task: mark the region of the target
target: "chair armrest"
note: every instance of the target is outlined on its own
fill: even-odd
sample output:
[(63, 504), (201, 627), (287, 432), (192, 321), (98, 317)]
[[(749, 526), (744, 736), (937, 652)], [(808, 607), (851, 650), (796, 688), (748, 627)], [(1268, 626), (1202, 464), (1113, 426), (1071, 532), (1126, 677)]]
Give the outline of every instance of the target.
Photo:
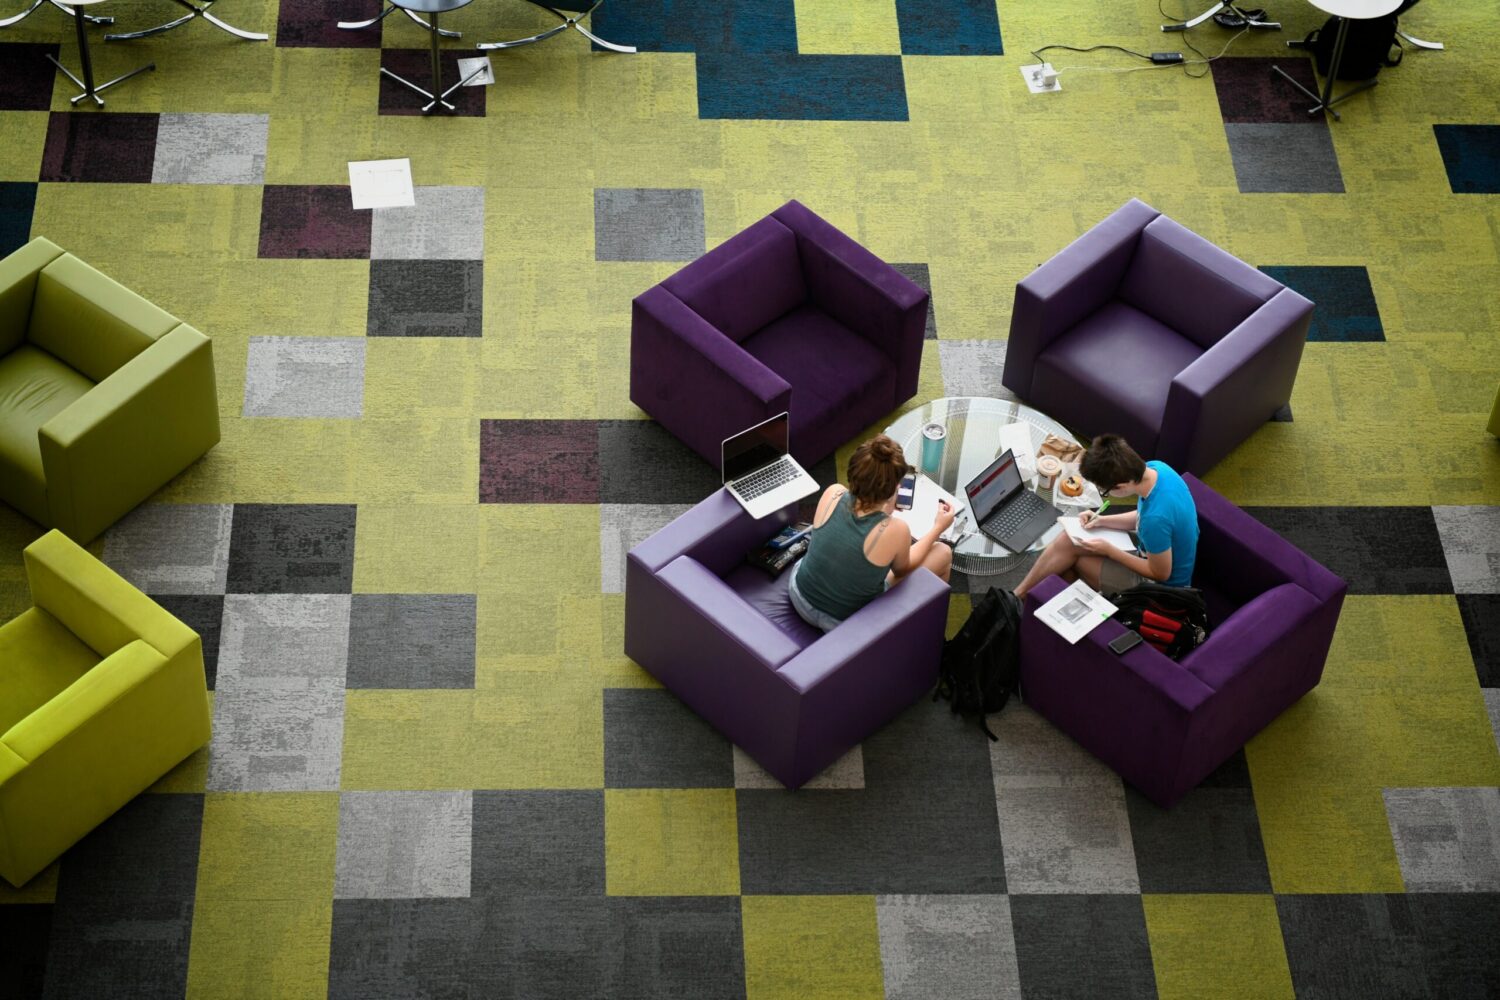
[(663, 287), (655, 286), (636, 298), (632, 304), (630, 399), (718, 469), (723, 439), (790, 408), (791, 385)]
[(54, 525), (85, 544), (209, 450), (219, 439), (219, 421), (211, 341), (193, 328), (180, 324), (46, 423), (39, 434), (50, 511)]
[(925, 569), (918, 569), (780, 667), (778, 673), (799, 695), (793, 762), (777, 776), (789, 787), (799, 787), (935, 686), (941, 658), (950, 596), (949, 586)]
[(98, 654), (105, 657), (138, 639), (142, 639), (168, 657), (202, 644), (195, 633), (160, 606), (55, 528), (26, 548), (23, 553), (28, 582), (35, 605), (49, 613)]
[(1265, 303), (1173, 379), (1162, 420), (1156, 456), (1180, 471), (1204, 474), (1270, 419), (1290, 399), (1311, 320), (1313, 302), (1286, 288)]
[(1016, 288), (1002, 384), (1024, 397), (1031, 396), (1031, 377), (1038, 355), (1054, 340), (1109, 302), (1114, 296), (1132, 258), (1141, 233), (1160, 213), (1134, 198), (1021, 280)]
[(0, 738), (9, 748), (26, 761), (34, 761), (83, 724), (107, 711), (131, 689), (167, 664), (167, 658), (145, 641), (137, 639), (119, 648), (48, 701), (17, 722)]
[(726, 489), (721, 489), (633, 548), (627, 557), (655, 574), (679, 556), (688, 555), (722, 577), (744, 560), (747, 554), (775, 535), (781, 528), (795, 520), (797, 505), (793, 504), (760, 520), (752, 519)]
[(771, 214), (796, 234), (803, 273), (812, 300), (824, 311), (852, 331), (867, 339), (889, 358), (897, 370), (895, 406), (916, 394), (930, 296), (926, 291), (825, 220), (794, 200)]
[(20, 345), (25, 339), (33, 304), (38, 273), (66, 251), (44, 238), (38, 237), (0, 260), (0, 357), (8, 353)]

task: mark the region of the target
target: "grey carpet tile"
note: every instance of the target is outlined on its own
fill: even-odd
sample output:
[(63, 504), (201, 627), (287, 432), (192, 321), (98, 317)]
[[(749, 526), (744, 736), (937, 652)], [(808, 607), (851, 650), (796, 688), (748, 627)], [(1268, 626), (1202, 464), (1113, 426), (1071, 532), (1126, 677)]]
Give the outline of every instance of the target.
[(659, 788), (730, 787), (734, 782), (733, 757), (730, 742), (668, 691), (656, 689), (606, 689), (604, 693), (604, 754), (605, 786), (612, 788)]
[(1316, 124), (1246, 123), (1226, 123), (1224, 127), (1239, 190), (1243, 193), (1343, 193), (1344, 186), (1337, 157), (1328, 127)]
[(938, 344), (939, 358), (943, 381), (944, 396), (971, 396), (997, 398), (1012, 401), (1019, 401), (1014, 393), (1002, 384), (1007, 342), (1003, 340), (965, 339), (961, 340), (940, 340)]
[(215, 690), (218, 658), (221, 641), (224, 595), (174, 595), (150, 594), (154, 601), (200, 636), (204, 659), (206, 687), (210, 690)]
[(1500, 594), (1458, 594), (1456, 599), (1467, 636), (1469, 650), (1482, 688), (1500, 688)]
[(692, 261), (705, 253), (705, 233), (703, 195), (699, 189), (600, 188), (594, 191), (595, 255), (599, 261)]
[(1297, 996), (1325, 1000), (1368, 1000), (1373, 997), (1417, 997), (1447, 1000), (1486, 1000), (1500, 994), (1500, 952), (1482, 929), (1500, 927), (1500, 893), (1408, 893), (1384, 895), (1277, 895), (1276, 902), (1289, 969)]
[(929, 268), (926, 263), (894, 263), (889, 265), (928, 293), (929, 297), (924, 335), (924, 339), (933, 340), (938, 337), (934, 304), (931, 297), (932, 287)]
[(333, 791), (339, 789), (345, 696), (342, 686), (315, 686), (304, 689), (259, 689), (240, 691), (219, 690), (215, 692), (207, 787), (211, 791)]
[(262, 114), (202, 114), (164, 113), (159, 116), (152, 182), (174, 184), (226, 184), (261, 185), (264, 181), (266, 154), (269, 135), (269, 116)]
[(476, 928), (470, 899), (334, 899), (332, 915), (327, 996), (332, 1000), (370, 1000), (375, 997), (426, 998), (433, 1000), (469, 1000), (473, 997), (470, 964)]
[[(864, 764), (862, 747), (857, 745), (801, 787), (806, 790), (827, 789), (857, 789), (865, 787)], [(766, 771), (748, 754), (736, 746), (733, 751), (734, 784), (736, 788), (784, 789), (783, 785)]]
[(104, 562), (138, 588), (155, 594), (223, 594), (227, 585), (233, 506), (228, 504), (201, 505), (148, 503), (136, 508), (108, 530), (104, 537)]
[(1022, 1000), (1009, 901), (1004, 895), (955, 895), (947, 896), (879, 896), (875, 902), (886, 1000)]
[(1433, 512), (1455, 593), (1462, 594), (1500, 594), (1500, 506), (1435, 506)]
[(1233, 892), (1269, 893), (1272, 888), (1253, 794), (1249, 788), (1198, 787), (1169, 809), (1163, 810), (1132, 789), (1127, 789), (1126, 796), (1140, 892), (1224, 893)]
[(230, 551), (227, 589), (232, 593), (307, 594), (349, 593), (352, 588), (356, 507), (351, 504), (236, 504)]
[(1102, 997), (1121, 1000), (1153, 1000), (1157, 996), (1154, 970), (1141, 897), (1130, 895), (1013, 895), (1009, 897), (1022, 994), (1027, 1000)]
[(248, 350), (243, 415), (249, 417), (302, 418), (356, 418), (362, 415), (365, 378), (365, 340), (361, 338), (273, 336), (251, 338)]
[(343, 690), (345, 686), (351, 598), (346, 594), (229, 594), (224, 600), (221, 643), (216, 687), (219, 692), (285, 692), (320, 689)]
[(1141, 891), (1124, 792), (1120, 786), (1014, 786), (999, 784), (996, 790), (996, 806), (1004, 852), (1006, 884), (1012, 893), (1112, 893), (1135, 894)]
[(1500, 892), (1500, 787), (1459, 787), (1455, 788), (1385, 788), (1384, 801), (1405, 887), (1408, 892)]
[(376, 689), (464, 689), (474, 687), (477, 598), (470, 594), (357, 594), (352, 597), (348, 629), (348, 687)]
[(473, 896), (499, 896), (602, 895), (605, 887), (604, 808), (602, 790), (565, 790), (475, 791), (473, 799), (473, 865), (471, 888)]
[(693, 504), (680, 503), (676, 504), (600, 504), (601, 589), (603, 593), (624, 594), (626, 557), (632, 548), (692, 508)]
[(11, 903), (0, 907), (0, 941), (5, 943), (0, 950), (0, 997), (4, 1000), (23, 1000), (43, 995), (51, 933), (53, 905), (49, 903)]
[(1498, 751), (1500, 749), (1500, 688), (1486, 688), (1482, 692), (1487, 714), (1494, 732)]
[(409, 791), (343, 792), (340, 796), (339, 828), (334, 898), (409, 898), (468, 897), (470, 893), (473, 793), (466, 791)]
[(485, 193), (483, 187), (414, 187), (414, 206), (376, 209), (372, 211), (371, 259), (482, 260), (484, 253)]
[(478, 260), (387, 260), (371, 260), (366, 334), (373, 337), (481, 337), (483, 324), (483, 262)]

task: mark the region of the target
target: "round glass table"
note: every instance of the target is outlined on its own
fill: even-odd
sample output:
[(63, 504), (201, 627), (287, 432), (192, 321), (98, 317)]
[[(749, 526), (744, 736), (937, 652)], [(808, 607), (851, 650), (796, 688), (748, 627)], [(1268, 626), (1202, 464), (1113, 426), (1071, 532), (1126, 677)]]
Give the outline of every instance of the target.
[[(900, 444), (909, 463), (919, 469), (956, 497), (964, 501), (964, 487), (999, 456), (1001, 428), (1019, 422), (1030, 430), (1032, 456), (1049, 433), (1076, 443), (1077, 439), (1057, 421), (1021, 403), (990, 398), (950, 397), (934, 400), (902, 415), (884, 432)], [(970, 576), (990, 576), (1013, 572), (1026, 564), (1062, 530), (1055, 524), (1023, 553), (1015, 553), (978, 531), (960, 541), (954, 551), (954, 568)], [(924, 468), (921, 461), (923, 427), (932, 422), (943, 423), (947, 433), (940, 463), (936, 469)], [(1054, 491), (1033, 478), (1026, 484), (1049, 502), (1054, 502)], [(1060, 497), (1071, 506), (1077, 503)], [(965, 530), (976, 527), (970, 521)]]

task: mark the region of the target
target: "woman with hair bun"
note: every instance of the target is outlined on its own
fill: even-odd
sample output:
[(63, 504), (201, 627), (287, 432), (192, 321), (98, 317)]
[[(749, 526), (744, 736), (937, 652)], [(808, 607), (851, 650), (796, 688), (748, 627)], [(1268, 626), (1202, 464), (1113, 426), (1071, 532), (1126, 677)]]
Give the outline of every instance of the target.
[(953, 551), (936, 538), (953, 523), (955, 511), (942, 502), (932, 529), (915, 541), (905, 521), (892, 516), (899, 484), (910, 469), (897, 442), (883, 434), (857, 446), (848, 464), (848, 488), (838, 484), (828, 487), (820, 498), (806, 556), (794, 567), (789, 584), (790, 599), (801, 618), (827, 632), (870, 601), (921, 566), (945, 581), (949, 579)]

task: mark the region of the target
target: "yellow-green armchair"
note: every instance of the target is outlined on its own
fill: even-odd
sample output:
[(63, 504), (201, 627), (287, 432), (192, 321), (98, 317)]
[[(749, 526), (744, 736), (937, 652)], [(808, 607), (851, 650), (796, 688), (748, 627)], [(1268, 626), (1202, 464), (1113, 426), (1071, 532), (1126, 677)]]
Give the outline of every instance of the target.
[(44, 526), (56, 527), (85, 545), (219, 442), (219, 423), (210, 339), (45, 239), (39, 237), (0, 261), (0, 499)]
[(23, 555), (34, 607), (0, 628), (0, 876), (18, 887), (208, 740), (210, 718), (200, 637), (56, 529), (27, 547)]

